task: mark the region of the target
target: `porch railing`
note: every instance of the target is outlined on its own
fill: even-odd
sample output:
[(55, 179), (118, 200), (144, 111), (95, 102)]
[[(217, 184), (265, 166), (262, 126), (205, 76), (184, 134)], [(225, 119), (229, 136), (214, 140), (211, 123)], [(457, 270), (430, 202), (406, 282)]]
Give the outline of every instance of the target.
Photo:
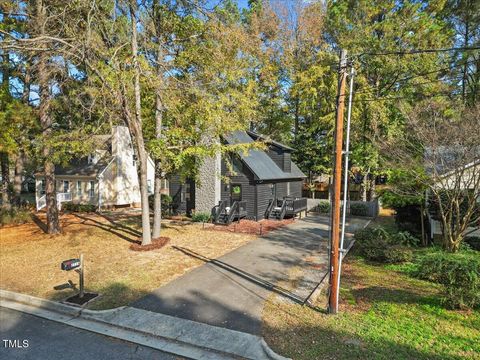
[[(56, 194), (57, 206), (59, 210), (61, 209), (61, 205), (63, 202), (67, 202), (72, 200), (72, 195), (69, 191), (65, 193), (58, 193)], [(36, 204), (37, 211), (38, 211), (46, 207), (46, 195), (43, 195), (43, 196), (37, 199)]]

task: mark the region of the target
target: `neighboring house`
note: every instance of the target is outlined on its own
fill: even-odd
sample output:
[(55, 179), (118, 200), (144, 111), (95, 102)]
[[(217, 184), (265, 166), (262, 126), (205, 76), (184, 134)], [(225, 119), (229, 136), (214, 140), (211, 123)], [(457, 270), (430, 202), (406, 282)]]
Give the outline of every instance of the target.
[[(448, 188), (453, 189), (458, 188), (462, 190), (479, 191), (473, 187), (476, 185), (474, 179), (480, 177), (480, 160), (476, 160), (466, 165), (461, 173), (463, 176), (458, 184), (456, 183), (460, 180), (457, 179), (459, 172), (446, 166), (442, 168), (437, 167), (437, 173), (441, 174), (442, 182)], [(432, 240), (442, 235), (442, 224), (440, 220), (435, 220), (429, 211), (427, 215), (430, 227), (430, 236)], [(477, 226), (468, 228), (467, 233), (471, 236), (480, 236), (480, 224), (477, 224)], [(428, 204), (428, 200), (431, 195), (428, 190), (426, 196), (426, 201)], [(476, 200), (480, 204), (480, 195)], [(449, 170), (443, 172), (444, 168)]]
[[(245, 216), (251, 219), (260, 220), (264, 218), (269, 210), (274, 211), (278, 204), (274, 200), (279, 199), (278, 207), (285, 198), (301, 200), (302, 193), (303, 182), (306, 176), (291, 159), (293, 149), (278, 142), (267, 141), (268, 149), (264, 150), (250, 149), (245, 153), (241, 152), (231, 157), (233, 173), (228, 170), (227, 163), (220, 155), (205, 160), (200, 168), (199, 179), (197, 183), (190, 179), (182, 182), (179, 176), (173, 176), (170, 180), (170, 194), (173, 199), (173, 208), (175, 212), (180, 213), (204, 212), (211, 213), (222, 201), (228, 210), (236, 202), (241, 202)], [(225, 143), (233, 145), (251, 143), (257, 140), (265, 140), (259, 135), (249, 131), (236, 131), (222, 138)], [(306, 209), (306, 200), (304, 198), (305, 206), (302, 211)]]
[[(92, 204), (99, 208), (121, 206), (140, 206), (140, 194), (136, 160), (128, 128), (124, 126), (114, 126), (111, 135), (101, 135), (95, 136), (96, 148), (94, 152), (87, 157), (73, 160), (66, 167), (56, 166), (55, 173), (55, 182), (58, 203), (69, 201), (80, 204)], [(40, 172), (35, 175), (36, 185), (36, 197), (37, 211), (46, 206), (45, 191), (45, 182), (44, 175)], [(148, 158), (148, 191), (152, 195), (154, 183), (154, 162)], [(165, 181), (165, 191), (167, 186)]]

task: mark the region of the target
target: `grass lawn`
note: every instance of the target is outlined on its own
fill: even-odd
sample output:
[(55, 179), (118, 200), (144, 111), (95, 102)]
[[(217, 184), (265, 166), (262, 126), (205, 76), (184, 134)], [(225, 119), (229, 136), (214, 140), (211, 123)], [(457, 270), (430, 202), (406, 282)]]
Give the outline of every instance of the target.
[(269, 345), (280, 354), (297, 359), (475, 359), (480, 359), (480, 311), (457, 311), (447, 310), (439, 300), (440, 287), (434, 284), (413, 278), (391, 266), (367, 263), (360, 259), (349, 255), (345, 264), (341, 292), (340, 313), (336, 316), (327, 315), (302, 306), (281, 301), (272, 295), (264, 309), (264, 336)]
[(86, 290), (101, 293), (102, 297), (88, 306), (94, 309), (104, 309), (126, 305), (203, 263), (172, 248), (175, 245), (189, 248), (208, 257), (216, 258), (254, 239), (253, 235), (209, 231), (203, 230), (201, 224), (164, 222), (162, 236), (171, 237), (171, 242), (161, 249), (145, 252), (130, 251), (129, 247), (140, 235), (138, 228), (139, 217), (130, 215), (109, 219), (93, 214), (81, 214), (77, 215), (63, 215), (61, 219), (63, 234), (55, 236), (47, 235), (34, 223), (5, 227), (0, 229), (0, 288), (56, 300), (63, 299), (74, 293), (71, 289), (57, 291), (52, 288), (70, 279), (78, 285), (78, 276), (74, 271), (66, 272), (60, 270), (60, 261), (76, 257), (83, 252), (85, 259), (85, 282)]

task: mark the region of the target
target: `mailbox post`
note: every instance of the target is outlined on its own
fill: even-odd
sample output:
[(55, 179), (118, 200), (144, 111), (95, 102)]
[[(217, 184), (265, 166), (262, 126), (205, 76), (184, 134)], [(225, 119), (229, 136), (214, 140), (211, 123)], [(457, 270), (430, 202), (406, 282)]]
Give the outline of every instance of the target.
[(79, 275), (79, 288), (80, 286), (79, 294), (79, 298), (83, 298), (84, 296), (84, 263), (83, 254), (80, 254), (80, 258), (77, 259), (77, 258), (66, 260), (61, 263), (61, 269), (65, 271), (75, 270)]
[(80, 286), (79, 298), (83, 298), (84, 294), (84, 265), (83, 254), (81, 254), (80, 257), (80, 267), (76, 270), (79, 274), (79, 288)]

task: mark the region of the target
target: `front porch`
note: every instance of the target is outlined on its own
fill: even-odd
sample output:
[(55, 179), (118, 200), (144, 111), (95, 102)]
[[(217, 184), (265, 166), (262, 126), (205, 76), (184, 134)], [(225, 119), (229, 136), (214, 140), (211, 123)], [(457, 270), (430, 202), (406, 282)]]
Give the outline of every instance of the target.
[[(99, 183), (97, 179), (93, 180), (89, 178), (76, 179), (68, 178), (57, 178), (55, 180), (56, 199), (58, 208), (61, 209), (62, 203), (69, 202), (77, 204), (99, 206)], [(36, 209), (38, 212), (46, 207), (45, 177), (37, 177), (35, 181), (36, 187), (35, 195)]]
[(307, 198), (301, 198), (285, 197), (282, 199), (271, 199), (265, 213), (265, 219), (273, 219), (282, 220), (286, 217), (294, 217), (304, 211), (307, 211)]

